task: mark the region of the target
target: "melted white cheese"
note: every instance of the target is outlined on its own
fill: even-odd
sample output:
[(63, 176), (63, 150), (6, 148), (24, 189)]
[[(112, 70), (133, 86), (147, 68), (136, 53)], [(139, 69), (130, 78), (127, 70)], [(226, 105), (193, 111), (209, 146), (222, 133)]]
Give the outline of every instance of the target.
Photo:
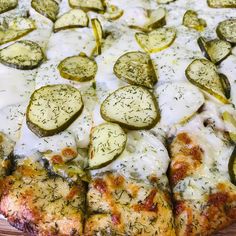
[(196, 87), (188, 83), (184, 82), (175, 82), (173, 83), (166, 83), (161, 85), (157, 87), (156, 91), (158, 98), (159, 105), (161, 113), (160, 125), (164, 128), (167, 126), (169, 128), (178, 123), (184, 122), (188, 120), (191, 116), (195, 114), (199, 108), (203, 105), (205, 100), (203, 95), (200, 90)]

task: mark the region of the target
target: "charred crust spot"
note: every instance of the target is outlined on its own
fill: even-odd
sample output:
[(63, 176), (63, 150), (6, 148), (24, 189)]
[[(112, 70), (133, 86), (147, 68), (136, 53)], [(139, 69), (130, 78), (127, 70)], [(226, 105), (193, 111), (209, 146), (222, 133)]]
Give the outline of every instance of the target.
[(181, 133), (177, 135), (177, 139), (183, 143), (188, 145), (192, 143), (192, 141), (188, 134), (186, 133)]
[(108, 191), (106, 182), (100, 178), (97, 179), (96, 178), (93, 184), (94, 188), (102, 194), (107, 192)]
[(224, 205), (227, 201), (229, 196), (228, 195), (227, 193), (223, 193), (219, 192), (217, 193), (211, 194), (208, 198), (208, 203), (209, 205), (213, 205), (217, 207)]
[(51, 159), (53, 164), (62, 164), (63, 162), (63, 158), (59, 155), (53, 155)]
[(157, 212), (158, 208), (156, 202), (155, 204), (154, 199), (157, 193), (157, 190), (155, 189), (154, 188), (146, 198), (143, 203), (140, 203), (136, 205), (133, 206), (134, 210), (139, 212), (140, 211), (144, 211)]
[(109, 180), (112, 186), (113, 187), (117, 188), (118, 187), (122, 187), (124, 183), (124, 181), (125, 181), (123, 176), (119, 175), (120, 176), (116, 176), (110, 175), (109, 178)]
[(120, 213), (113, 213), (111, 217), (112, 222), (116, 225), (120, 224), (121, 222), (121, 217)]
[(78, 195), (79, 191), (78, 187), (77, 186), (73, 186), (70, 191), (66, 198), (69, 200), (71, 200), (76, 196)]
[(178, 201), (180, 202), (176, 202), (174, 206), (174, 214), (177, 216), (181, 214), (183, 211), (184, 213), (185, 207), (185, 205), (183, 201)]
[(173, 186), (174, 186), (187, 175), (187, 172), (189, 168), (189, 164), (185, 162), (177, 162), (173, 167), (171, 173), (171, 182)]
[(62, 150), (62, 155), (67, 158), (69, 159), (74, 158), (77, 156), (77, 152), (71, 148), (69, 147), (65, 148)]

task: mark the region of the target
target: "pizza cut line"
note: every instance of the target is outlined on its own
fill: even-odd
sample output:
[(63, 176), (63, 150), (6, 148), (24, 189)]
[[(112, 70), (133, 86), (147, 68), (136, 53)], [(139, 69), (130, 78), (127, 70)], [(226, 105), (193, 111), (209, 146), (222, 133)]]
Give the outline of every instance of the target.
[(236, 222), (236, 100), (235, 85), (236, 63), (236, 0), (169, 1), (153, 0), (137, 0), (124, 2), (120, 0), (10, 0), (0, 0), (0, 190), (0, 212), (11, 225), (29, 235), (49, 236), (80, 235), (88, 236), (109, 235), (178, 236), (211, 235)]

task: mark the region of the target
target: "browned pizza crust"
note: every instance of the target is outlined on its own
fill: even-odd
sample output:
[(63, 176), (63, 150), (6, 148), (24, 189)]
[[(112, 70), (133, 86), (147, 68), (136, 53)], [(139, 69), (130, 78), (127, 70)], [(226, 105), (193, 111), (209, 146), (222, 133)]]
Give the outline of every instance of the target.
[(218, 191), (207, 196), (204, 201), (184, 200), (175, 202), (175, 207), (174, 211), (175, 217), (176, 231), (177, 235), (184, 235), (188, 236), (195, 235), (209, 235), (222, 229), (226, 227), (236, 221), (236, 192), (231, 187), (225, 183), (220, 183), (222, 184), (218, 184)]
[(164, 235), (166, 236), (175, 235), (172, 212), (172, 209), (168, 192), (163, 191), (155, 185), (140, 183), (128, 180), (117, 174), (108, 173), (104, 175), (93, 179), (89, 186), (87, 197), (88, 208), (91, 215), (86, 222), (85, 227), (85, 236), (100, 235), (146, 235), (144, 236), (153, 235)]
[(9, 223), (19, 229), (32, 235), (48, 236), (53, 235), (63, 236), (70, 235), (82, 235), (84, 210), (85, 206), (85, 188), (82, 182), (80, 182), (76, 185), (68, 184), (66, 181), (59, 177), (53, 176), (49, 176), (46, 171), (41, 166), (38, 162), (34, 163), (27, 161), (22, 165), (17, 167), (16, 171), (12, 175), (5, 178), (1, 186), (2, 194), (0, 205), (0, 212), (8, 219)]
[(181, 180), (185, 178), (195, 172), (202, 165), (202, 161), (203, 151), (196, 143), (194, 139), (189, 134), (185, 133), (179, 133), (171, 145), (171, 158), (170, 173), (170, 177), (171, 185), (174, 186)]
[[(208, 193), (203, 193), (201, 197), (197, 197), (198, 192), (192, 194), (196, 194), (195, 198), (189, 199), (185, 197), (185, 192), (181, 192), (175, 191), (175, 186), (182, 180), (189, 177), (188, 182), (197, 173), (204, 164), (203, 159), (204, 152), (203, 151), (193, 136), (187, 133), (179, 133), (176, 137), (171, 145), (171, 153), (172, 161), (170, 167), (170, 179), (173, 190), (175, 224), (176, 234), (180, 236), (191, 236), (200, 235), (202, 236), (209, 235), (222, 229), (236, 221), (236, 187), (228, 180), (223, 181), (213, 180), (216, 181), (216, 188), (208, 189)], [(200, 176), (201, 179), (208, 181), (208, 176)], [(199, 186), (204, 190), (205, 186)]]

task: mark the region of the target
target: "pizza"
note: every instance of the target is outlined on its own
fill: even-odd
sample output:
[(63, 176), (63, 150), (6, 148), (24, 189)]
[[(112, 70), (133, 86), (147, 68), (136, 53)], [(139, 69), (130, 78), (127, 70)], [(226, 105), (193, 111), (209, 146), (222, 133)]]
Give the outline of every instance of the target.
[(109, 0), (0, 0), (0, 184), (0, 213), (11, 225), (29, 235), (49, 236), (80, 235), (88, 236), (109, 235), (178, 236), (211, 235), (236, 222), (236, 94), (235, 90), (236, 60), (236, 0), (135, 0), (131, 1)]

